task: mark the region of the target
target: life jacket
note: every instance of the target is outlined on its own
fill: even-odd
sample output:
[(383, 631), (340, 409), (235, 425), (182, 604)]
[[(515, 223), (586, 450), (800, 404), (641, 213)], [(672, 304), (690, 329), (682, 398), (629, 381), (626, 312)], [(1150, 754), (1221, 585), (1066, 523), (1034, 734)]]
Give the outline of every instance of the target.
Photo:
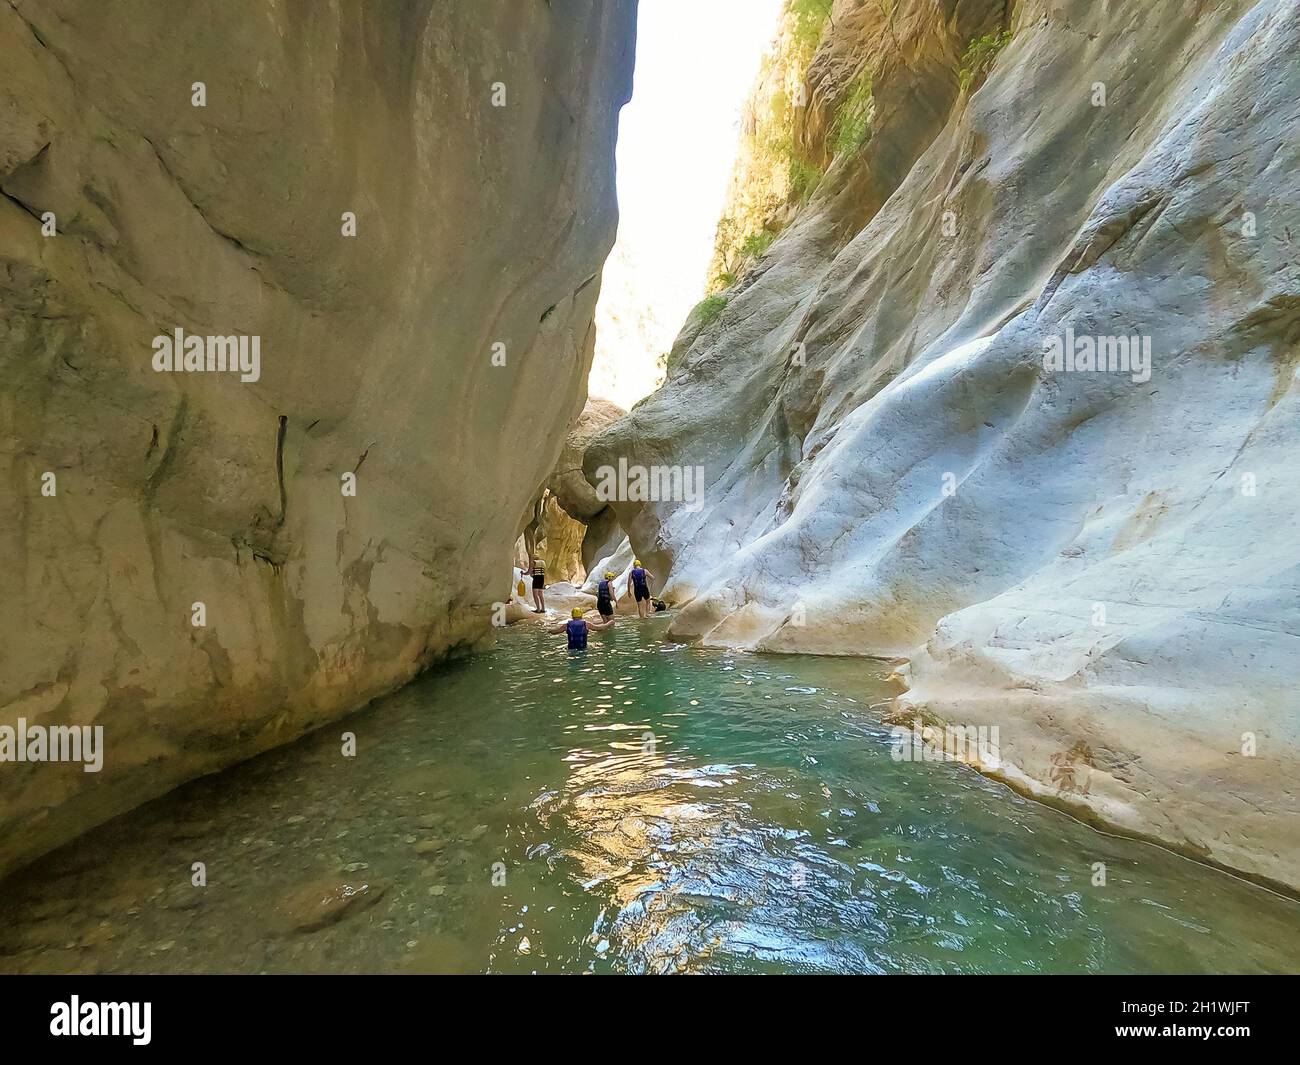
[(645, 588), (646, 584), (646, 572), (644, 568), (638, 567), (634, 567), (630, 572), (631, 579), (638, 588)]
[(602, 579), (598, 584), (598, 600), (602, 599), (607, 601), (611, 601), (611, 592), (610, 588), (611, 582), (606, 579)]
[(587, 623), (581, 619), (572, 619), (567, 624), (566, 629), (568, 640), (568, 650), (583, 650), (587, 649), (588, 628)]

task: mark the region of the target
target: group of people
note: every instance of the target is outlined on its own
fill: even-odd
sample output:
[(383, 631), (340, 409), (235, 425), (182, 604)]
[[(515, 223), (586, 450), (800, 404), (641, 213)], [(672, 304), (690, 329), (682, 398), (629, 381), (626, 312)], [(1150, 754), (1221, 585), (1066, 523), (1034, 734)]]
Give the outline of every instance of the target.
[[(604, 630), (615, 625), (615, 613), (620, 598), (614, 584), (616, 574), (607, 570), (597, 584), (597, 609), (600, 621), (587, 621), (582, 607), (575, 607), (569, 620), (548, 629), (553, 634), (565, 633), (570, 650), (586, 650), (589, 630)], [(648, 583), (655, 576), (636, 559), (629, 573), (629, 589), (635, 601), (639, 618), (648, 617), (654, 607)], [(532, 578), (532, 587), (536, 613), (545, 613), (544, 587), (545, 583), (544, 563), (539, 559), (532, 559), (529, 572)]]

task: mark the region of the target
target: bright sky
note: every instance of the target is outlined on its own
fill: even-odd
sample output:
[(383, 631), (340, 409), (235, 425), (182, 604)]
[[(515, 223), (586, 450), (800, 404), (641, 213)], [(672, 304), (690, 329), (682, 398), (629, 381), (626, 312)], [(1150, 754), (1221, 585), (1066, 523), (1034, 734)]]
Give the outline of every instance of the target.
[(720, 215), (736, 149), (741, 109), (774, 34), (782, 0), (640, 0), (634, 95), (621, 114), (617, 155), (620, 220), (617, 243), (606, 266), (597, 316), (596, 354), (589, 382), (590, 393), (629, 407), (658, 385), (656, 359), (669, 348), (688, 312), (703, 295), (716, 225)]

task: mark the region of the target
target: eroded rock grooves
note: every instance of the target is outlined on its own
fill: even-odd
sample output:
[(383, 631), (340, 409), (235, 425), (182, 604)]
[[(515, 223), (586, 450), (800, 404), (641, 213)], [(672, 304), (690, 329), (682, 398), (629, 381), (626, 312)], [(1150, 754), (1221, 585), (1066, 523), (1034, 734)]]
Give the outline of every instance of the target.
[[(703, 505), (622, 502), (615, 508), (639, 555), (671, 580), (666, 594), (685, 606), (673, 628), (710, 644), (813, 653), (907, 656), (901, 718), (1001, 726), (1001, 773), (1020, 786), (1106, 823), (1289, 888), (1300, 886), (1300, 800), (1297, 796), (1300, 548), (1295, 532), (1300, 284), (1295, 263), (1300, 221), (1300, 8), (1294, 0), (1102, 4), (1086, 1), (836, 3), (805, 75), (808, 105), (794, 125), (798, 188), (764, 216), (741, 174), (728, 217), (764, 221), (771, 245), (723, 277), (718, 295), (693, 315), (672, 353), (668, 384), (589, 446), (586, 471), (617, 461), (706, 467)], [(1151, 373), (1051, 372), (1042, 363), (1046, 340), (1071, 335), (1149, 338)], [(770, 78), (752, 112), (777, 104)], [(852, 103), (860, 125), (838, 119)]]
[[(0, 873), (181, 782), (289, 740), (403, 683), (425, 665), (481, 639), (530, 493), (552, 470), (568, 427), (584, 405), (598, 273), (614, 237), (613, 155), (618, 109), (630, 94), (634, 38), (633, 0), (419, 0), (403, 4), (10, 0), (0, 3), (0, 278), (4, 500), (0, 531), (6, 601), (0, 624), (0, 720), (104, 725), (105, 770), (8, 764), (0, 775)], [(151, 370), (151, 338), (179, 327), (189, 334), (260, 336), (261, 379)], [(43, 473), (56, 474), (57, 495), (41, 495)], [(42, 236), (44, 213), (56, 216), (58, 236)], [(356, 237), (343, 236), (344, 212), (356, 214)], [(340, 491), (347, 471), (357, 473), (355, 497)], [(206, 626), (191, 625), (194, 603), (205, 604)], [(192, 105), (194, 83), (204, 82), (205, 106)], [(496, 342), (505, 344), (506, 366), (491, 363)], [(499, 82), (506, 106), (491, 106)]]

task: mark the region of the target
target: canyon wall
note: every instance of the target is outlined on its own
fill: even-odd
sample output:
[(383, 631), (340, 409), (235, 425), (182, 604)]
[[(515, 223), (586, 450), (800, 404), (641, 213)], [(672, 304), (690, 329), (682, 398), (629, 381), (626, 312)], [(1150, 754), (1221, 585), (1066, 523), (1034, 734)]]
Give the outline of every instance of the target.
[(614, 507), (640, 558), (671, 578), (665, 594), (681, 606), (673, 631), (705, 643), (769, 651), (897, 656), (908, 689), (893, 711), (905, 723), (999, 726), (1000, 755), (980, 767), (1081, 815), (1292, 889), (1300, 887), (1300, 719), (1293, 694), (1300, 680), (1300, 540), (1294, 534), (1300, 440), (1300, 272), (1300, 6), (1293, 0), (1099, 2), (1086, 0), (834, 2), (790, 114), (770, 102), (783, 60), (816, 3), (793, 4), (745, 130), (766, 142), (745, 151), (719, 242), (735, 250), (737, 227), (759, 226), (726, 261), (721, 290), (693, 312), (670, 357), (667, 384), (590, 445), (585, 473), (614, 462), (704, 470), (699, 498), (619, 501)]
[[(547, 583), (564, 582), (583, 583), (589, 565), (603, 548), (622, 539), (623, 534), (612, 511), (583, 475), (583, 458), (587, 444), (602, 430), (627, 412), (607, 399), (589, 395), (586, 404), (566, 435), (555, 467), (528, 507), (515, 553), (515, 566), (528, 570), (530, 554), (544, 562)], [(598, 310), (596, 321), (598, 331), (600, 319)]]
[[(614, 147), (619, 107), (630, 96), (635, 27), (634, 0), (414, 0), (403, 2), (7, 0), (0, 5), (0, 369), (0, 450), (5, 498), (0, 533), (7, 602), (0, 618), (0, 726), (102, 725), (105, 761), (97, 774), (77, 764), (0, 763), (0, 873), (183, 781), (294, 738), (403, 683), (439, 657), (473, 646), (489, 631), (492, 598), (503, 598), (518, 518), (557, 460), (567, 427), (584, 406), (600, 271), (615, 234)], [(155, 371), (155, 336), (257, 336), (258, 373)]]

